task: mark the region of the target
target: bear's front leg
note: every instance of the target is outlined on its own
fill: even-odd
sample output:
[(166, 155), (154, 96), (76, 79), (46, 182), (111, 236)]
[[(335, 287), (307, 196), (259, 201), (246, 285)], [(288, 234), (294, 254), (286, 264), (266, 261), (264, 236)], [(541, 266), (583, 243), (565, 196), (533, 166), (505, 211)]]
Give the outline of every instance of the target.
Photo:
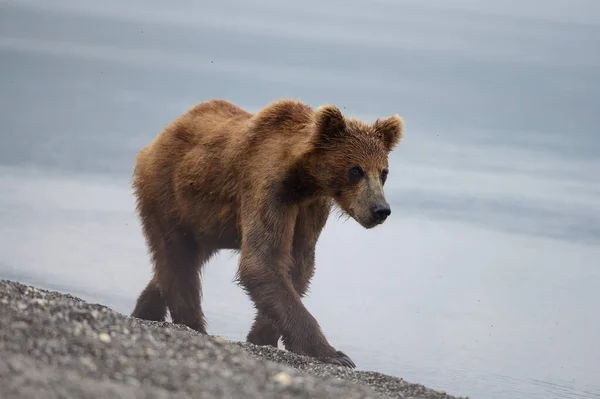
[(239, 281), (253, 301), (258, 311), (272, 320), (281, 334), (285, 347), (292, 352), (313, 357), (328, 363), (354, 368), (355, 366), (351, 359), (342, 352), (338, 351), (329, 344), (316, 320), (304, 306), (298, 293), (294, 287), (289, 270), (292, 265), (292, 244), (294, 236), (294, 229), (298, 209), (293, 207), (271, 206), (253, 207), (246, 203), (242, 213), (242, 241), (240, 263), (238, 274)]
[[(300, 297), (304, 297), (314, 274), (316, 244), (328, 218), (330, 210), (330, 203), (327, 199), (315, 201), (308, 205), (299, 208), (296, 218), (292, 248), (292, 264), (289, 270), (293, 286)], [(258, 311), (253, 324), (246, 338), (247, 341), (256, 345), (278, 347), (278, 342), (281, 334), (274, 322), (263, 313)]]
[(247, 341), (253, 344), (261, 346), (272, 346), (276, 348), (278, 347), (278, 341), (281, 335), (274, 321), (258, 310), (255, 319), (255, 320), (246, 338)]

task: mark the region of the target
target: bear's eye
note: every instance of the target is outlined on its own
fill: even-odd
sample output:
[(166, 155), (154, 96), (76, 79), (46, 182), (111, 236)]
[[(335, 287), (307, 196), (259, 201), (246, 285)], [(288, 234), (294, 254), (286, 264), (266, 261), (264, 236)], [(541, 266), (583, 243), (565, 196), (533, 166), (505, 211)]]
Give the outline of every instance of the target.
[(349, 171), (350, 179), (355, 181), (359, 179), (364, 176), (364, 173), (361, 167), (359, 166), (353, 166), (353, 167), (349, 169)]
[(384, 169), (381, 173), (381, 177), (382, 184), (385, 184), (389, 171), (386, 169)]

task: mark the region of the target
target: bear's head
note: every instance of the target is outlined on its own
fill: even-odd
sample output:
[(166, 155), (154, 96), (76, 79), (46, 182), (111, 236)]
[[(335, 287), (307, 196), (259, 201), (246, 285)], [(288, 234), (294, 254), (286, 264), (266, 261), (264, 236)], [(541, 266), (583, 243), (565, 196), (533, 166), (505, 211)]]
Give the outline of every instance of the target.
[(388, 155), (403, 137), (404, 123), (400, 116), (394, 115), (387, 119), (379, 119), (371, 124), (345, 117), (338, 108), (332, 105), (325, 105), (316, 110), (314, 144), (318, 154), (316, 166), (320, 169), (314, 174), (327, 194), (333, 198), (341, 209), (365, 228), (370, 229), (384, 222), (391, 212), (390, 206), (386, 200), (384, 193), (384, 186), (389, 171)]

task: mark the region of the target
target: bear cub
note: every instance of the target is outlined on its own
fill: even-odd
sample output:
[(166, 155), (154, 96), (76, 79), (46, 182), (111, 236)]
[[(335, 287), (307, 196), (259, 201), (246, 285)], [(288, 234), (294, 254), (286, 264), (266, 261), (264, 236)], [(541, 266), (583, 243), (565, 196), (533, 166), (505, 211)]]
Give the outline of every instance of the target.
[(145, 147), (137, 154), (132, 183), (139, 217), (153, 265), (153, 277), (138, 298), (131, 316), (163, 322), (168, 308), (173, 322), (206, 334), (205, 319), (201, 305), (201, 268), (219, 249), (239, 250), (240, 258), (236, 279), (256, 306), (256, 317), (246, 339), (253, 344), (276, 346), (280, 337), (287, 350), (316, 358), (328, 363), (354, 368), (355, 364), (348, 356), (330, 345), (316, 320), (302, 303), (314, 273), (316, 244), (334, 204), (365, 228), (370, 229), (384, 222), (392, 211), (383, 194), (388, 171), (388, 155), (403, 137), (403, 119), (397, 115), (369, 123), (345, 116), (335, 105), (325, 105), (315, 109), (299, 101), (291, 100), (276, 101), (253, 114), (227, 101), (211, 100), (196, 105), (170, 123)]

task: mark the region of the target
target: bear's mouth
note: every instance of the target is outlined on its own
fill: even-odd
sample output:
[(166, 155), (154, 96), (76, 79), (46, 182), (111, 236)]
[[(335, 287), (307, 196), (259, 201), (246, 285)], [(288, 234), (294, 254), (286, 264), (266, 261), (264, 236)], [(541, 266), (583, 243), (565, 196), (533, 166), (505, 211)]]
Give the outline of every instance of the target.
[(371, 229), (377, 226), (382, 223), (384, 222), (382, 221), (378, 221), (374, 218), (370, 217), (366, 218), (360, 218), (359, 213), (355, 212), (351, 207), (347, 212), (349, 216), (362, 226), (363, 228), (367, 229)]
[(383, 221), (378, 221), (374, 219), (370, 219), (368, 223), (363, 223), (363, 227), (364, 227), (367, 229), (371, 229), (383, 223)]

